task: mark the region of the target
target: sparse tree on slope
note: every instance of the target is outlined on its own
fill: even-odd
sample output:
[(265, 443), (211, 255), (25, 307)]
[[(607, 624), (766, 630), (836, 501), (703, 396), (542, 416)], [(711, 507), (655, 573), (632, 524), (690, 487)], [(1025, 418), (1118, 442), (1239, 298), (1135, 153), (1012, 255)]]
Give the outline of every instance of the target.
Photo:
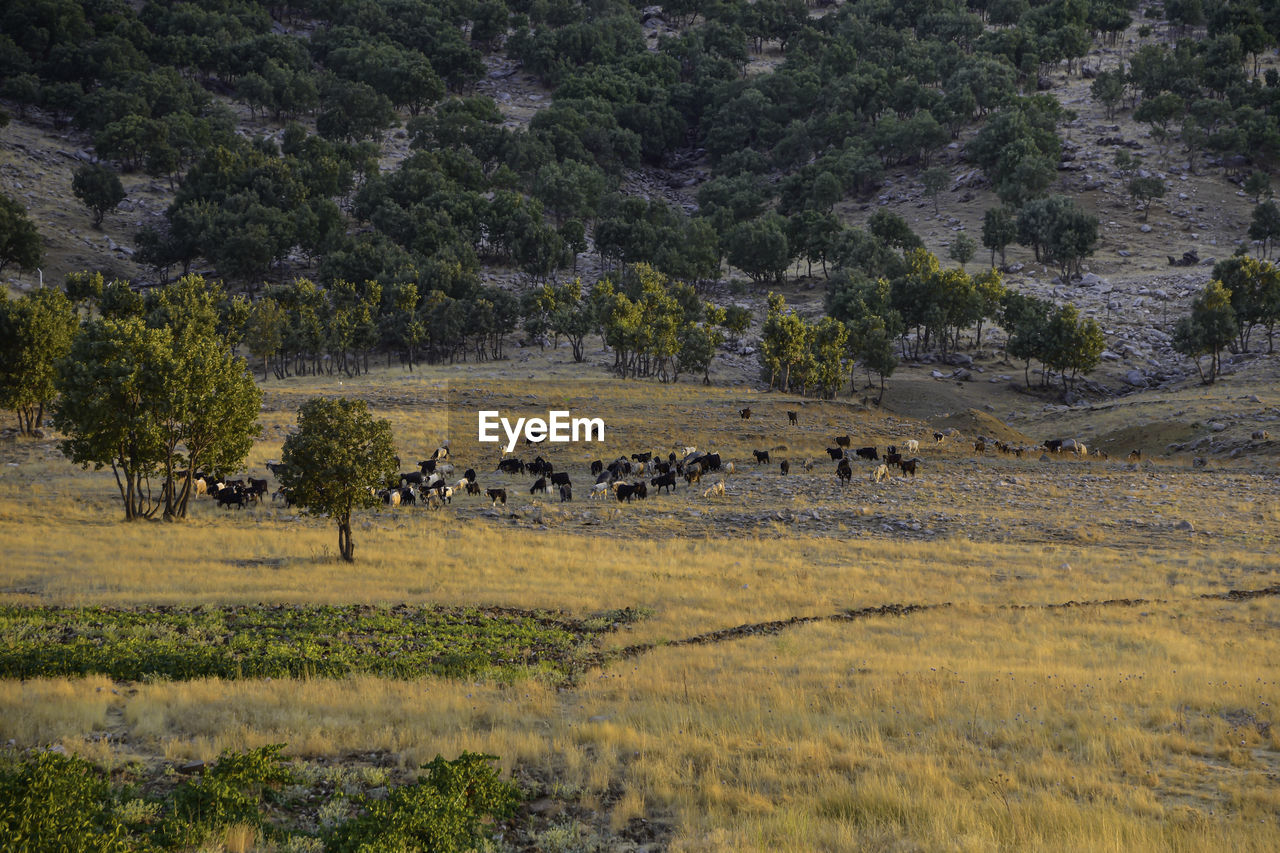
[[(1228, 345), (1237, 333), (1236, 317), (1231, 305), (1231, 293), (1221, 281), (1210, 281), (1202, 293), (1193, 301), (1190, 314), (1180, 319), (1175, 327), (1173, 335), (1173, 346), (1176, 351), (1194, 359), (1202, 380), (1207, 384), (1214, 382), (1220, 371), (1220, 354), (1222, 349)], [(1207, 376), (1202, 368), (1200, 357), (1210, 355), (1209, 371)]]

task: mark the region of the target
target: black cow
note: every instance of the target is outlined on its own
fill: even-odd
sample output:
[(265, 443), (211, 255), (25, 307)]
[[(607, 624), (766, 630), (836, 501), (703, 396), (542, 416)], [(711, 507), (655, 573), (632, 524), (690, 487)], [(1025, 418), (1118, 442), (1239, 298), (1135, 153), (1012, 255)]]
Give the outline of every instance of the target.
[(1052, 439), (1044, 442), (1043, 446), (1047, 451), (1056, 453), (1061, 452), (1063, 441), (1062, 439)]
[(902, 454), (895, 452), (888, 452), (885, 457), (885, 464), (889, 466), (899, 466), (902, 462)]
[(536, 480), (530, 490), (531, 495), (540, 491), (545, 494), (547, 491), (547, 482), (545, 477), (541, 477), (537, 480)]
[(423, 485), (425, 475), (421, 472), (406, 472), (400, 474), (399, 484), (403, 485)]
[(437, 459), (433, 458), (421, 461), (419, 463), (421, 474), (425, 475), (430, 474), (435, 472), (437, 463)]
[(650, 483), (660, 493), (663, 488), (667, 489), (669, 494), (674, 488), (676, 480), (674, 473), (666, 473), (651, 480)]
[(786, 412), (790, 425), (798, 425), (798, 412), (789, 410)]
[(844, 450), (838, 447), (836, 448), (827, 448), (826, 451), (829, 455), (832, 461), (837, 461), (844, 458)]
[(790, 466), (788, 460), (782, 460), (780, 463), (780, 475), (788, 475)]
[(559, 485), (559, 493), (561, 502), (568, 502), (572, 501), (572, 492), (570, 484), (566, 483)]
[(904, 476), (909, 474), (913, 477), (916, 475), (917, 465), (920, 461), (919, 457), (908, 460), (905, 460), (900, 463), (900, 467)]
[(625, 501), (630, 502), (631, 498), (636, 494), (639, 487), (638, 485), (627, 484), (623, 483), (618, 485), (616, 491), (616, 495), (619, 502)]
[(851, 436), (846, 434), (842, 436), (837, 436), (833, 439), (837, 445), (842, 448), (849, 448), (851, 445)]
[(770, 463), (770, 456), (768, 451), (752, 450), (755, 458), (756, 464), (766, 464)]
[(256, 479), (250, 478), (247, 492), (252, 499), (260, 500), (262, 495), (266, 494), (268, 490), (268, 481), (265, 479)]
[(219, 506), (243, 508), (247, 499), (247, 494), (242, 487), (231, 485), (225, 485), (215, 494), (215, 500)]
[(566, 472), (551, 473), (551, 484), (557, 486), (562, 486), (571, 485), (569, 474)]
[(519, 458), (501, 459), (497, 470), (510, 474), (524, 474), (526, 469), (525, 465)]
[(841, 458), (837, 468), (837, 473), (842, 486), (850, 482), (852, 477), (852, 469), (848, 459)]
[(505, 489), (486, 489), (486, 495), (492, 500), (494, 508), (500, 503), (505, 506), (507, 499), (507, 494)]
[(604, 470), (604, 466), (602, 460), (596, 460), (591, 463), (591, 473), (593, 477), (599, 474)]
[(865, 447), (857, 449), (855, 452), (858, 457), (864, 459), (871, 461), (875, 461), (879, 459), (879, 455), (877, 449), (873, 447)]

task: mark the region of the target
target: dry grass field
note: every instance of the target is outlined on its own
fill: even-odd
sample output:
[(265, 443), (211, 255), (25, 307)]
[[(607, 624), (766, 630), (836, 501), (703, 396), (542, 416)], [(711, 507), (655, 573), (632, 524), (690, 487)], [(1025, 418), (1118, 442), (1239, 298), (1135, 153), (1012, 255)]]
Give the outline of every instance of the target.
[[(381, 371), (355, 383), (323, 378), (269, 384), (249, 473), (261, 477), (305, 399), (318, 393), (363, 396), (393, 424), (405, 470), (448, 436), (458, 467), (475, 466), (482, 485), (509, 488), (507, 508), (460, 496), (447, 509), (385, 508), (357, 519), (355, 565), (337, 562), (333, 526), (272, 505), (228, 512), (202, 499), (186, 524), (123, 523), (110, 473), (80, 471), (59, 458), (53, 439), (0, 444), (0, 601), (9, 604), (110, 605), (269, 603), (344, 603), (515, 606), (584, 616), (631, 606), (646, 616), (606, 636), (596, 665), (574, 682), (440, 679), (112, 681), (97, 677), (0, 682), (0, 739), (19, 747), (58, 744), (108, 766), (212, 758), (221, 750), (285, 742), (294, 759), (357, 771), (377, 766), (406, 777), (437, 754), (490, 751), (530, 794), (525, 845), (546, 850), (1274, 850), (1280, 842), (1280, 665), (1280, 565), (1276, 544), (1280, 483), (1269, 457), (1215, 458), (1204, 468), (1145, 446), (1143, 463), (974, 453), (975, 431), (999, 422), (976, 411), (925, 421), (844, 402), (803, 402), (738, 388), (608, 382), (556, 367), (553, 354), (527, 363), (536, 383), (518, 375), (526, 365)], [(576, 483), (573, 503), (529, 495), (530, 478), (496, 474), (497, 450), (474, 442), (476, 408), (530, 415), (560, 406), (607, 421), (605, 446), (547, 448), (546, 455)], [(695, 486), (632, 504), (586, 499), (590, 460), (690, 444), (720, 452), (736, 464), (723, 499), (705, 499)], [(874, 484), (864, 463), (843, 489), (823, 448), (847, 431), (858, 445), (921, 439), (920, 475)], [(1089, 415), (1073, 410), (1056, 422), (1043, 413), (1000, 429), (1035, 443), (1061, 427), (1082, 430)], [(906, 374), (895, 387), (902, 401), (930, 395), (930, 380)], [(1185, 400), (1160, 400), (1160, 415), (1218, 403), (1190, 389)], [(1125, 417), (1099, 408), (1088, 427), (1118, 431)], [(951, 423), (973, 425), (935, 446), (933, 429)], [(884, 605), (928, 605), (926, 609), (854, 613)], [(769, 449), (773, 464), (755, 466), (753, 449)], [(1271, 588), (1252, 598), (1222, 594)]]

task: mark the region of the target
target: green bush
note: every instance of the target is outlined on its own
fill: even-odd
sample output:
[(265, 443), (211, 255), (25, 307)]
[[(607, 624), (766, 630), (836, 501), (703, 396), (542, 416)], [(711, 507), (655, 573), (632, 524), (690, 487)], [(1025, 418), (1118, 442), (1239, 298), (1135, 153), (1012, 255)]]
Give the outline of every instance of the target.
[(28, 852), (51, 851), (109, 853), (140, 849), (130, 840), (126, 828), (113, 811), (115, 798), (109, 781), (90, 763), (79, 758), (46, 751), (18, 760), (9, 758), (0, 763), (0, 834), (4, 850)]
[(516, 786), (501, 780), (489, 762), (496, 760), (495, 756), (464, 752), (458, 759), (449, 762), (438, 755), (428, 766), (428, 773), (416, 783), (397, 788), (383, 800), (363, 800), (364, 814), (335, 827), (327, 840), (326, 848), (337, 853), (395, 853), (399, 851), (432, 851), (436, 853), (451, 853), (472, 850), (486, 837), (487, 820), (510, 816), (519, 798)]

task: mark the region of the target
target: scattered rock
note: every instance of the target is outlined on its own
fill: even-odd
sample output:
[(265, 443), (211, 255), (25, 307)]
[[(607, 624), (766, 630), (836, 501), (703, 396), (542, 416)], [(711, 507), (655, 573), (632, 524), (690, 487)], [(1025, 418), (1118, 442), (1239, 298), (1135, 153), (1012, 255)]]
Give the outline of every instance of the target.
[(1194, 526), (1189, 520), (1181, 520), (1175, 526), (1175, 530), (1194, 531)]

